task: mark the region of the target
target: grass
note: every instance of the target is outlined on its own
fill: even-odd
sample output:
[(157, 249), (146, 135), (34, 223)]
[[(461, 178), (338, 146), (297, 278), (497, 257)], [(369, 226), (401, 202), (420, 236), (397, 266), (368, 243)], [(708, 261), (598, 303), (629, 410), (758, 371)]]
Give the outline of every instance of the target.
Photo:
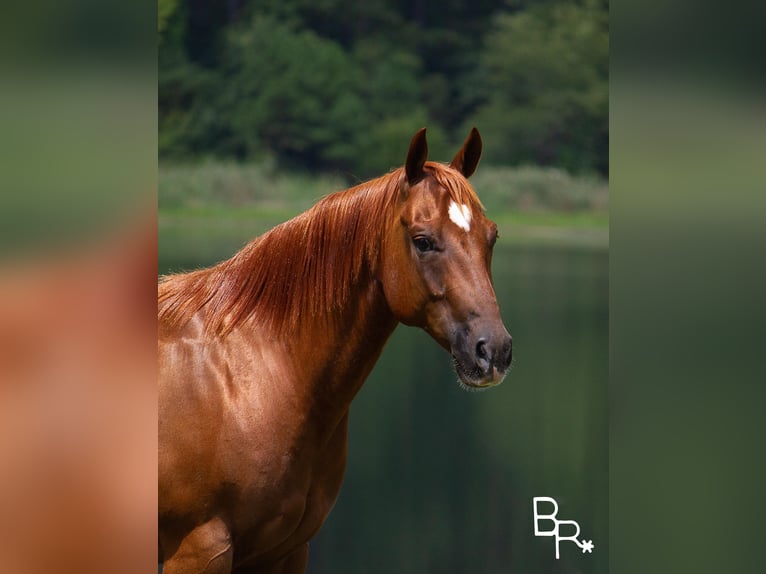
[[(214, 261), (222, 253), (233, 253), (248, 240), (303, 211), (325, 195), (353, 184), (338, 177), (282, 173), (270, 163), (240, 165), (228, 162), (208, 162), (194, 165), (161, 165), (159, 172), (160, 260)], [(605, 181), (591, 177), (575, 177), (556, 169), (529, 167), (514, 168), (482, 166), (472, 180), (491, 218), (498, 223), (502, 242), (529, 243), (553, 243), (604, 248), (608, 247), (608, 187)]]
[(565, 171), (555, 168), (544, 168), (532, 166), (505, 167), (481, 166), (471, 181), (488, 210), (494, 212), (502, 212), (511, 211), (515, 213), (547, 211), (553, 211), (563, 213), (588, 212), (606, 212), (608, 208), (608, 182), (594, 176), (573, 176)]
[(183, 165), (161, 165), (159, 172), (159, 210), (228, 208), (226, 209), (253, 207), (260, 209), (280, 209), (291, 213), (303, 211), (312, 205), (316, 200), (329, 193), (348, 186), (340, 177), (314, 176), (306, 174), (289, 174), (278, 171), (272, 162), (256, 164), (239, 164), (231, 162), (211, 162)]

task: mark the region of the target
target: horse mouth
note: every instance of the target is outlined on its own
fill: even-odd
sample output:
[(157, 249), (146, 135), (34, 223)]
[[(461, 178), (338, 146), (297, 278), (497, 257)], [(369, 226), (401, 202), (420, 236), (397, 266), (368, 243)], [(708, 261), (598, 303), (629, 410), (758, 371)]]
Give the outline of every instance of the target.
[(463, 388), (467, 390), (484, 390), (499, 385), (505, 378), (507, 371), (499, 371), (494, 365), (489, 373), (485, 372), (477, 367), (467, 367), (458, 359), (453, 355), (453, 361), (455, 370), (458, 376), (458, 381)]

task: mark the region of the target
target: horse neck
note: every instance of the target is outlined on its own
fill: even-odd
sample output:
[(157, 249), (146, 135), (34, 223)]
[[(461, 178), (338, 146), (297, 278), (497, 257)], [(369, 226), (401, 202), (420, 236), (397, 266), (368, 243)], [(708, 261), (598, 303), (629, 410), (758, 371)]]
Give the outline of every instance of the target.
[(343, 309), (338, 309), (332, 316), (303, 326), (297, 335), (297, 350), (299, 355), (306, 353), (301, 360), (300, 382), (310, 394), (314, 407), (320, 409), (323, 413), (336, 412), (339, 416), (345, 413), (377, 361), (388, 339), (397, 325), (397, 321), (386, 304), (380, 284), (372, 278), (369, 282), (359, 284)]
[[(279, 281), (286, 280), (295, 283), (285, 284), (282, 293), (290, 292), (290, 285), (297, 286), (286, 299), (279, 292), (269, 299), (279, 303), (289, 303), (290, 313), (284, 317), (273, 338), (282, 342), (290, 356), (292, 376), (287, 377), (312, 408), (322, 413), (322, 419), (329, 421), (342, 418), (379, 357), (386, 342), (398, 323), (386, 301), (377, 276), (385, 232), (391, 222), (384, 215), (392, 207), (384, 201), (386, 195), (379, 196), (362, 187), (338, 195), (315, 209), (311, 217), (332, 217), (333, 226), (326, 225), (327, 220), (308, 223), (309, 218), (288, 224), (280, 234), (278, 244), (282, 246), (294, 243), (300, 244), (309, 258), (285, 257), (282, 265), (277, 271)], [(275, 246), (265, 242), (261, 247), (272, 253)]]

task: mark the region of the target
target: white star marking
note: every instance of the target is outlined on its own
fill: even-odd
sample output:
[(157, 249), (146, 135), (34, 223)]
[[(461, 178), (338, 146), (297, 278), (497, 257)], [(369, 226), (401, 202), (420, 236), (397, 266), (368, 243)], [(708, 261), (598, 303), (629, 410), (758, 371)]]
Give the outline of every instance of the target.
[(451, 220), (458, 226), (467, 232), (470, 231), (471, 212), (467, 205), (459, 205), (454, 201), (451, 200), (448, 213)]

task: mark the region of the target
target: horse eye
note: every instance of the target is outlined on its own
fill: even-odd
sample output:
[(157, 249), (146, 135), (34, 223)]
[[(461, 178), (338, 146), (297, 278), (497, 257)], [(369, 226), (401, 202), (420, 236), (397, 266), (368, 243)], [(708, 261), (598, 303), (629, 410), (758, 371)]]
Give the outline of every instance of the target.
[(422, 253), (425, 252), (430, 251), (434, 249), (434, 245), (431, 239), (422, 236), (420, 237), (416, 237), (412, 240), (417, 250)]

